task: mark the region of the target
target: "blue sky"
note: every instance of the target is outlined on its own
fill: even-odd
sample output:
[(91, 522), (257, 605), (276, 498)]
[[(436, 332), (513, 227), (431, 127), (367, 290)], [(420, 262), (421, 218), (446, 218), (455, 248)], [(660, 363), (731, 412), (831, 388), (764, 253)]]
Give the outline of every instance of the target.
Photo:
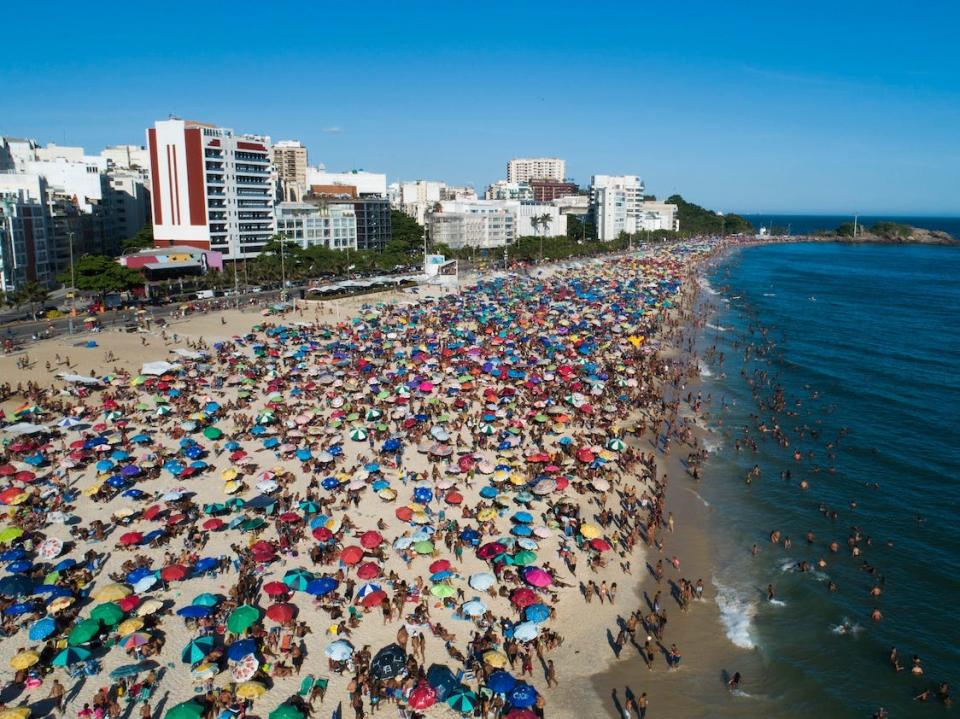
[(608, 3), (461, 2), (177, 2), (161, 3), (45, 3), (21, 19), (28, 27), (5, 34), (0, 47), (0, 133), (84, 146), (95, 152), (107, 144), (144, 142), (143, 128), (171, 114), (308, 144), (311, 161), (338, 170), (356, 168), (383, 171), (392, 179), (429, 178), (481, 186), (504, 175), (506, 161), (514, 155), (564, 156), (570, 176), (585, 185), (593, 173), (641, 175), (657, 196), (680, 192), (688, 199), (725, 212), (960, 213), (960, 62), (955, 44), (960, 4), (953, 2), (740, 2)]

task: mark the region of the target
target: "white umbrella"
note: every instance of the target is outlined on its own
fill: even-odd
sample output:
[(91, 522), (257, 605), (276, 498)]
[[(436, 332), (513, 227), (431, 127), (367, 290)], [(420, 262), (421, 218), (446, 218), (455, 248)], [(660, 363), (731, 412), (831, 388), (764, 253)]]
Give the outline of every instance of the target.
[(495, 575), (485, 572), (470, 575), (468, 582), (470, 587), (479, 591), (485, 591), (495, 584), (496, 580)]
[(486, 605), (478, 599), (473, 599), (463, 604), (461, 608), (461, 613), (466, 616), (471, 617), (483, 615), (487, 610)]

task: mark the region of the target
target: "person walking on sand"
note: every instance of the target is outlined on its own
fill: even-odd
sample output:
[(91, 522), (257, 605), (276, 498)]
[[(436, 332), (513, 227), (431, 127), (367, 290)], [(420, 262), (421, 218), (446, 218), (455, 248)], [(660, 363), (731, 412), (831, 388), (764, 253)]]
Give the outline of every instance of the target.
[(548, 687), (559, 685), (556, 674), (556, 671), (553, 659), (547, 661), (547, 665), (545, 675), (546, 682)]

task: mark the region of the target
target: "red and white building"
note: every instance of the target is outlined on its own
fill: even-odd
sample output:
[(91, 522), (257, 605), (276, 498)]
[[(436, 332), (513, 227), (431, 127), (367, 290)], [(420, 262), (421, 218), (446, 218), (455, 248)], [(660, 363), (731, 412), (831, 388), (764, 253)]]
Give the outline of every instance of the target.
[(221, 252), (226, 261), (256, 256), (275, 233), (275, 187), (271, 168), (272, 156), (270, 138), (265, 136), (235, 135), (232, 130), (198, 122), (172, 119), (158, 122), (146, 131), (152, 189), (154, 239), (157, 247), (186, 246)]

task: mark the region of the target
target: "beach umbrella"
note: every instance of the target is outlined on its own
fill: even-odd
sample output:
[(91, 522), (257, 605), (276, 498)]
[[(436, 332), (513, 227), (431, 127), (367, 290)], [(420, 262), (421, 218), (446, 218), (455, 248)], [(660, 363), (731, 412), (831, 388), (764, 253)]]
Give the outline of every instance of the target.
[[(106, 585), (93, 595), (94, 599), (104, 602), (109, 601), (116, 601), (128, 595), (133, 593), (130, 588), (122, 584), (116, 583)], [(2, 587), (0, 587), (0, 593), (2, 593)]]
[(294, 617), (296, 613), (296, 607), (288, 603), (279, 603), (270, 606), (266, 612), (266, 616), (273, 621), (280, 623), (285, 623), (291, 621)]
[(143, 533), (134, 531), (122, 534), (119, 539), (119, 544), (123, 546), (130, 546), (140, 544), (143, 538)]
[(296, 568), (288, 571), (284, 574), (283, 583), (288, 587), (295, 590), (301, 591), (305, 590), (309, 583), (314, 578), (312, 574), (306, 570), (301, 568)]
[(147, 671), (155, 665), (149, 662), (141, 662), (143, 663), (122, 665), (111, 671), (109, 676), (112, 678), (117, 679), (129, 676), (133, 676), (142, 672)]
[(502, 670), (496, 670), (489, 675), (487, 679), (486, 685), (494, 694), (506, 694), (517, 684), (517, 680), (507, 672)]
[(446, 703), (455, 711), (464, 715), (473, 713), (478, 703), (478, 695), (463, 685), (454, 688), (446, 698)]
[(190, 604), (177, 610), (177, 615), (187, 619), (193, 619), (206, 617), (210, 615), (214, 610), (210, 607)]
[(526, 709), (514, 708), (505, 715), (503, 719), (540, 719), (533, 711)]
[(282, 582), (272, 581), (263, 585), (262, 590), (270, 597), (286, 595), (290, 592), (290, 588)]
[(21, 707), (9, 708), (0, 710), (0, 719), (28, 719), (32, 711), (30, 707), (22, 706)]
[(33, 651), (26, 650), (18, 653), (11, 658), (9, 662), (10, 667), (16, 670), (21, 670), (29, 668), (38, 662), (40, 658), (39, 654)]
[(17, 560), (19, 561), (12, 562), (5, 567), (7, 572), (20, 574), (25, 573), (31, 570), (34, 566), (32, 562), (25, 560)]
[(436, 690), (438, 700), (442, 701), (457, 687), (458, 682), (450, 668), (445, 665), (434, 664), (429, 667), (426, 676), (427, 681), (432, 688)]
[(535, 623), (527, 621), (519, 624), (514, 627), (514, 638), (520, 641), (530, 641), (536, 638), (539, 633), (539, 628)]
[(527, 708), (533, 705), (536, 701), (537, 694), (535, 689), (530, 685), (524, 682), (518, 682), (515, 686), (507, 692), (507, 699), (512, 707), (521, 708)]
[(106, 602), (95, 607), (91, 612), (91, 619), (97, 620), (104, 625), (109, 627), (119, 624), (122, 620), (124, 616), (124, 612), (116, 603), (110, 602)]
[(100, 630), (100, 622), (93, 618), (89, 618), (78, 622), (73, 628), (68, 636), (68, 645), (74, 646), (88, 642), (96, 636)]
[(39, 557), (46, 560), (51, 560), (57, 557), (62, 551), (64, 546), (62, 540), (55, 538), (47, 538), (40, 546), (37, 551)]
[(79, 662), (87, 660), (91, 656), (91, 652), (85, 648), (71, 646), (63, 650), (55, 656), (51, 663), (54, 666), (64, 667)]
[(252, 700), (260, 698), (266, 693), (267, 689), (263, 684), (255, 681), (247, 681), (238, 685), (235, 691), (235, 695), (243, 699)]
[(437, 702), (437, 693), (435, 689), (430, 686), (425, 681), (421, 681), (410, 693), (407, 700), (407, 705), (416, 710), (425, 710)]
[(344, 564), (351, 565), (359, 563), (363, 557), (364, 552), (362, 548), (358, 546), (348, 546), (341, 551), (340, 559)]
[(305, 591), (310, 594), (317, 596), (322, 596), (327, 594), (336, 589), (338, 585), (338, 581), (331, 577), (320, 577), (311, 581), (307, 586)]
[(122, 611), (126, 613), (130, 612), (138, 607), (142, 600), (140, 596), (133, 594), (116, 601), (117, 605)]
[(17, 616), (29, 613), (37, 610), (37, 607), (32, 600), (27, 602), (21, 602), (13, 604), (3, 610), (3, 614), (10, 616)]
[(181, 652), (181, 661), (188, 664), (195, 664), (200, 661), (210, 653), (214, 647), (214, 638), (211, 636), (203, 636), (190, 640)]
[(387, 680), (399, 676), (405, 669), (406, 655), (403, 649), (397, 643), (392, 643), (379, 650), (371, 662), (370, 667), (370, 672), (373, 677), (382, 680)]
[(219, 597), (210, 593), (203, 593), (198, 595), (193, 599), (192, 604), (194, 605), (206, 607), (216, 607), (221, 601)]
[(137, 616), (148, 616), (162, 609), (164, 605), (159, 601), (154, 599), (150, 599), (143, 602), (137, 609)]
[(541, 568), (532, 566), (527, 566), (522, 571), (523, 579), (532, 586), (542, 588), (552, 584), (552, 578), (549, 573)]
[(537, 559), (537, 555), (533, 551), (527, 550), (522, 550), (515, 553), (510, 559), (511, 563), (516, 566), (526, 566), (531, 564)]
[(346, 661), (351, 657), (354, 651), (354, 647), (350, 643), (345, 640), (340, 639), (334, 641), (327, 645), (324, 651), (325, 656), (336, 661)]
[(461, 605), (461, 612), (464, 616), (473, 617), (482, 616), (487, 610), (486, 605), (478, 599), (473, 599)]
[(268, 715), (269, 719), (304, 719), (304, 715), (302, 711), (293, 705), (288, 703), (285, 703), (280, 705)]
[(545, 604), (541, 603), (530, 605), (524, 609), (524, 617), (528, 622), (541, 623), (546, 622), (550, 615), (550, 610)]
[(469, 586), (478, 591), (485, 591), (495, 584), (496, 580), (495, 576), (492, 574), (483, 572), (471, 575), (468, 580)]
[(260, 616), (260, 611), (256, 607), (249, 605), (242, 605), (233, 610), (227, 621), (227, 627), (229, 631), (238, 634), (242, 633), (259, 620)]
[(259, 668), (260, 664), (259, 660), (252, 654), (248, 654), (235, 663), (231, 671), (231, 675), (235, 681), (240, 682), (250, 680), (256, 673)]
[(166, 713), (164, 719), (201, 719), (204, 712), (204, 707), (200, 704), (193, 700), (189, 700), (173, 706)]
[(483, 655), (483, 662), (488, 665), (496, 669), (501, 669), (508, 665), (508, 657), (502, 652), (494, 650), (488, 650)]
[(213, 426), (209, 426), (204, 429), (202, 433), (207, 439), (214, 440), (218, 440), (223, 436), (223, 432), (218, 428)]
[(151, 638), (149, 634), (135, 631), (127, 635), (120, 641), (120, 645), (126, 650), (130, 650), (148, 643)]
[(417, 541), (413, 546), (414, 551), (419, 554), (429, 554), (433, 552), (434, 546), (433, 542), (426, 540)]
[(235, 641), (228, 646), (226, 653), (229, 660), (234, 661), (238, 661), (249, 655), (257, 653), (257, 642), (253, 639), (243, 639)]
[(161, 579), (166, 582), (173, 581), (179, 581), (185, 579), (189, 572), (188, 568), (181, 564), (173, 564), (164, 567), (161, 569), (160, 574)]
[(31, 641), (41, 641), (45, 639), (55, 632), (57, 628), (55, 620), (51, 617), (43, 617), (32, 624), (29, 631), (28, 636)]

